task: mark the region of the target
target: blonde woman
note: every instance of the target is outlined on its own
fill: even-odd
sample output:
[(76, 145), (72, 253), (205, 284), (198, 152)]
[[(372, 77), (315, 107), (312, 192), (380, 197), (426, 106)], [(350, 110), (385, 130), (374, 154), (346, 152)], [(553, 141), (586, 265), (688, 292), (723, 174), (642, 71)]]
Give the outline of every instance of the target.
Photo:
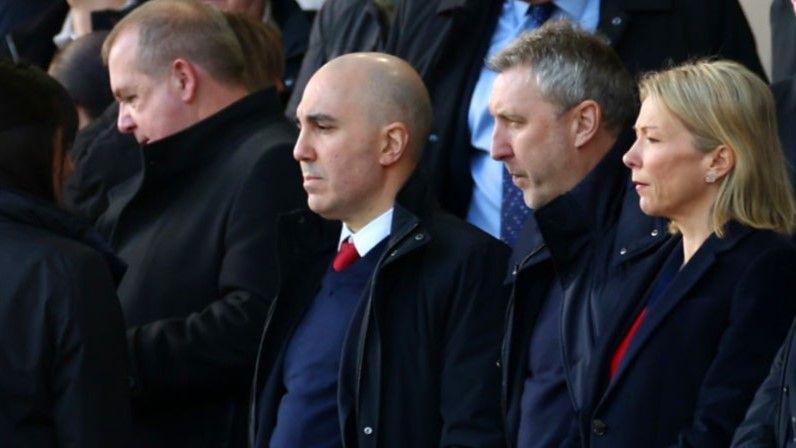
[(633, 277), (617, 275), (605, 289), (601, 300), (617, 302), (612, 320), (598, 341), (583, 390), (586, 406), (580, 410), (583, 447), (728, 447), (732, 436), (785, 335), (796, 310), (796, 252), (787, 239), (793, 230), (796, 210), (779, 143), (773, 101), (768, 87), (745, 67), (731, 61), (699, 61), (645, 76), (640, 83), (641, 110), (634, 127), (638, 138), (623, 159), (630, 171), (643, 213), (670, 219), (671, 239)]

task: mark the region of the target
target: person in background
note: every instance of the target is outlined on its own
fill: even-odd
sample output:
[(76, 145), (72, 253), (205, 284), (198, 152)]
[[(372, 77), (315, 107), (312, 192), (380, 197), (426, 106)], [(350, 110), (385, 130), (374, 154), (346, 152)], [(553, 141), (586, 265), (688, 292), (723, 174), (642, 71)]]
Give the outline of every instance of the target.
[(67, 91), (74, 102), (77, 109), (79, 121), (79, 129), (83, 129), (94, 120), (100, 116), (114, 100), (110, 89), (107, 68), (103, 65), (101, 57), (101, 46), (108, 33), (104, 32), (95, 32), (81, 37), (72, 42), (57, 54), (50, 65), (48, 73), (60, 83)]
[[(69, 178), (65, 191), (65, 202), (70, 210), (93, 222), (101, 215), (108, 205), (107, 192), (141, 170), (140, 151), (134, 137), (117, 130), (118, 105), (114, 104), (101, 115), (98, 120), (78, 133), (72, 153), (75, 163), (75, 174)], [(279, 93), (283, 87), (282, 76), (284, 69), (283, 50), (280, 34), (273, 24), (255, 20), (237, 13), (225, 12), (225, 16), (244, 53), (248, 55), (244, 60), (244, 83), (251, 94), (274, 87)]]
[(108, 193), (108, 207), (95, 223), (129, 267), (118, 290), (128, 328), (127, 339), (134, 396), (134, 447), (245, 447), (247, 400), (261, 330), (277, 287), (275, 224), (279, 214), (305, 206), (299, 171), (290, 154), (295, 140), (295, 125), (286, 121), (274, 86), (252, 93), (247, 89), (242, 48), (221, 12), (200, 2), (188, 0), (151, 0), (131, 12), (114, 27), (102, 48), (109, 70), (112, 90), (119, 105), (117, 124), (120, 132), (132, 134), (140, 146), (141, 170)]
[(770, 15), (770, 19), (772, 46), (772, 71), (771, 82), (775, 83), (790, 79), (796, 76), (796, 47), (793, 46), (796, 41), (796, 0), (773, 0), (771, 4)]
[(379, 51), (383, 48), (394, 13), (397, 0), (326, 0), (314, 18), (308, 47), (286, 108), (286, 116), (290, 119), (296, 119), (296, 109), (307, 83), (313, 74), (323, 65), (330, 60), (341, 55), (354, 52)]
[(284, 74), (285, 64), (281, 33), (274, 23), (255, 20), (242, 14), (230, 12), (224, 12), (225, 18), (236, 36), (246, 57), (244, 61), (244, 72), (245, 82), (249, 91), (254, 92), (267, 88), (274, 87), (279, 92), (284, 91), (284, 84), (282, 78)]
[(623, 158), (630, 171), (643, 213), (668, 218), (673, 236), (646, 265), (647, 269), (631, 275), (618, 275), (604, 287), (600, 301), (616, 305), (596, 345), (581, 392), (585, 405), (580, 411), (580, 447), (727, 447), (789, 328), (796, 309), (793, 293), (796, 289), (796, 250), (788, 240), (796, 222), (796, 206), (776, 132), (776, 116), (771, 91), (759, 77), (735, 61), (697, 61), (646, 75), (640, 82), (641, 110), (635, 123), (636, 141)]
[(112, 446), (124, 447), (130, 437), (130, 400), (123, 317), (114, 289), (125, 268), (89, 226), (58, 208), (63, 181), (69, 170), (67, 151), (77, 127), (77, 116), (69, 96), (57, 82), (38, 69), (0, 61), (0, 275), (3, 285), (0, 291), (0, 437), (4, 446), (40, 448), (70, 447), (101, 448)]

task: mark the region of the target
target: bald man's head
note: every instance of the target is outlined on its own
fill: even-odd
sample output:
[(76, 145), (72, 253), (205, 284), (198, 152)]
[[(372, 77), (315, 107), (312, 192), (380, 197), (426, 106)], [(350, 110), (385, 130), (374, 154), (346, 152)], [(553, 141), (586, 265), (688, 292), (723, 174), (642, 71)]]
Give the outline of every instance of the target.
[(301, 166), (310, 209), (328, 219), (342, 220), (354, 231), (392, 207), (396, 196), (415, 168), (431, 126), (432, 114), (429, 96), (419, 76), (406, 62), (388, 55), (373, 53), (359, 53), (340, 57), (323, 66), (309, 81), (297, 109), (297, 117), (301, 129), (293, 154)]
[(345, 88), (354, 100), (354, 107), (362, 107), (363, 115), (377, 125), (383, 125), (394, 122), (404, 123), (411, 133), (407, 150), (414, 163), (418, 161), (433, 123), (433, 112), (429, 94), (420, 76), (407, 62), (397, 57), (381, 53), (351, 53), (332, 60), (319, 69), (313, 78), (322, 77)]

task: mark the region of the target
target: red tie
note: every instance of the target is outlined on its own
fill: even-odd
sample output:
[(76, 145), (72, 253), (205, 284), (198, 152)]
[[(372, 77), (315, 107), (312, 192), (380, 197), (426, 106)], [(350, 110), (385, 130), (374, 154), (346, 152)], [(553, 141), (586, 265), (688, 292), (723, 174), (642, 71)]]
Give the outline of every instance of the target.
[(354, 245), (350, 242), (350, 238), (347, 238), (342, 244), (333, 262), (332, 266), (335, 272), (339, 272), (345, 269), (357, 261), (360, 257)]

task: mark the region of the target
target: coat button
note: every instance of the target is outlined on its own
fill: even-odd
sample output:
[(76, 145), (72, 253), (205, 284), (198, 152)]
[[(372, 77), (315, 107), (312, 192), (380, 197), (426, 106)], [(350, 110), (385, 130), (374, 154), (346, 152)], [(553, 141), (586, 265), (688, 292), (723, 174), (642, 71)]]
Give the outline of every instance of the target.
[(657, 229), (653, 229), (651, 232), (651, 236), (653, 237), (657, 237), (659, 233), (659, 230)]
[(615, 26), (617, 26), (621, 25), (623, 21), (621, 17), (617, 16), (611, 20), (611, 24)]
[(790, 386), (787, 385), (783, 386), (782, 391), (783, 393), (787, 394), (789, 391), (789, 387)]
[(496, 360), (496, 364), (497, 368), (501, 368), (501, 363), (499, 359), (497, 362)]
[(395, 257), (396, 256), (398, 252), (397, 250), (393, 250), (390, 255), (391, 257)]
[(415, 238), (415, 240), (419, 241), (423, 239), (424, 237), (424, 235), (422, 234), (416, 234), (414, 238)]
[(428, 141), (432, 143), (436, 143), (439, 139), (438, 135), (434, 133), (428, 135)]
[(365, 428), (364, 426), (363, 433), (366, 435), (370, 435), (373, 433), (373, 429), (371, 427), (367, 426)]
[(607, 431), (608, 427), (606, 423), (601, 420), (597, 419), (595, 419), (592, 423), (592, 431), (595, 435), (600, 436), (604, 436)]
[(625, 255), (627, 252), (628, 251), (626, 247), (625, 249), (624, 247), (620, 249), (619, 254), (621, 255)]

